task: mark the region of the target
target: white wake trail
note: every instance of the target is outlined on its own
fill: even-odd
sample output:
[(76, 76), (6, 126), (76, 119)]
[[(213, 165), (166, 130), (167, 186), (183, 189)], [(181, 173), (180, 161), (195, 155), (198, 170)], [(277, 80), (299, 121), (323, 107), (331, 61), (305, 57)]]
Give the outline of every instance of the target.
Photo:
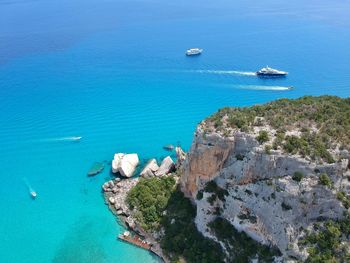
[(70, 142), (79, 141), (82, 139), (82, 136), (69, 136), (68, 137), (64, 137), (52, 138), (39, 140), (42, 142), (58, 142), (62, 141), (62, 142), (66, 141), (67, 142), (72, 141)]
[(251, 76), (256, 76), (256, 73), (254, 72), (245, 71), (227, 70), (196, 70), (193, 72), (200, 73), (214, 74), (225, 75), (234, 75)]
[(270, 86), (252, 85), (236, 85), (232, 87), (239, 89), (252, 90), (273, 91), (285, 91), (293, 89), (293, 87), (283, 86)]

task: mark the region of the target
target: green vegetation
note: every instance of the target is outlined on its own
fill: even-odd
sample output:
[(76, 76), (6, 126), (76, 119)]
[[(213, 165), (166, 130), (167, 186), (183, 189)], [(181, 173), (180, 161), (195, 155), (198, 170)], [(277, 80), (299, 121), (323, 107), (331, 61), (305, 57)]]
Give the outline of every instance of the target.
[(311, 263), (322, 263), (327, 262), (331, 263), (342, 262), (350, 262), (350, 255), (347, 248), (349, 246), (349, 242), (347, 238), (350, 234), (350, 220), (349, 216), (346, 216), (346, 219), (341, 221), (334, 221), (330, 220), (321, 224), (315, 224), (313, 233), (307, 235), (300, 243), (302, 245), (306, 245), (308, 249), (309, 256), (306, 262)]
[(266, 154), (270, 154), (271, 153), (271, 149), (272, 149), (271, 145), (265, 145), (265, 152)]
[[(335, 162), (334, 156), (330, 153), (330, 149), (336, 148), (339, 144), (341, 149), (345, 149), (350, 150), (350, 98), (343, 99), (335, 96), (325, 96), (315, 97), (307, 96), (294, 100), (286, 99), (282, 99), (265, 104), (242, 108), (223, 108), (206, 120), (208, 126), (212, 125), (217, 122), (215, 129), (222, 130), (229, 128), (237, 129), (245, 132), (252, 131), (254, 126), (270, 126), (276, 130), (272, 146), (273, 149), (281, 148), (286, 152), (292, 154), (299, 154), (305, 157), (307, 156), (318, 162), (323, 161), (329, 163)], [(286, 131), (294, 131), (300, 131), (300, 136), (285, 136)], [(262, 143), (266, 141), (266, 134), (256, 138)]]
[(218, 263), (223, 262), (224, 255), (219, 244), (203, 236), (197, 229), (194, 222), (194, 219), (196, 215), (196, 207), (191, 203), (189, 199), (185, 198), (183, 194), (180, 190), (177, 190), (172, 193), (167, 205), (167, 213), (162, 219), (161, 223), (164, 228), (165, 234), (161, 240), (161, 247), (170, 258), (172, 262), (179, 262), (179, 258), (182, 257), (189, 263)]
[(135, 215), (134, 215), (142, 227), (146, 230), (150, 230), (158, 228), (161, 218), (162, 214), (166, 207), (169, 199), (172, 193), (175, 189), (175, 179), (170, 176), (168, 177), (162, 177), (160, 178), (154, 177), (146, 179), (145, 178), (141, 178), (137, 185), (131, 189), (127, 196), (127, 202), (130, 208), (132, 209), (136, 208)]
[(342, 192), (337, 192), (337, 199), (340, 200), (345, 208), (348, 209), (350, 208), (350, 196), (345, 193), (346, 192), (340, 191)]
[(203, 197), (203, 191), (201, 190), (199, 191), (198, 191), (196, 196), (197, 200), (201, 200)]
[(329, 176), (325, 173), (322, 173), (319, 178), (321, 184), (329, 187), (332, 186), (332, 181)]
[(210, 181), (205, 185), (204, 190), (206, 192), (212, 193), (214, 194), (210, 197), (208, 198), (211, 198), (211, 201), (207, 200), (212, 204), (218, 197), (221, 201), (224, 201), (226, 196), (228, 195), (228, 191), (224, 189), (223, 189), (217, 185), (215, 181)]
[(208, 225), (212, 232), (216, 235), (219, 240), (223, 242), (228, 249), (229, 253), (232, 257), (229, 261), (230, 262), (244, 263), (249, 262), (257, 256), (259, 257), (259, 262), (272, 262), (275, 255), (279, 255), (279, 253), (276, 249), (272, 249), (267, 246), (263, 246), (249, 237), (243, 232), (239, 232), (225, 219), (218, 217)]
[(282, 201), (281, 206), (284, 211), (291, 210), (292, 208), (288, 203), (287, 205), (284, 201), (283, 203)]
[(259, 134), (256, 138), (260, 144), (262, 144), (268, 141), (269, 141), (269, 136), (267, 131), (263, 130), (261, 130), (260, 132), (259, 130)]
[(293, 180), (299, 182), (304, 178), (304, 177), (303, 173), (302, 173), (298, 171), (294, 173), (292, 177)]

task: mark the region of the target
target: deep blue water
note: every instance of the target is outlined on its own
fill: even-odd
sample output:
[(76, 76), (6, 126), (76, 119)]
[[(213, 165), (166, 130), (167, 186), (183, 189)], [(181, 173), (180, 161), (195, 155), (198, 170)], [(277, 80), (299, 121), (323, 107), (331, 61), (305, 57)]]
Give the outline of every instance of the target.
[[(100, 189), (102, 183), (110, 176), (108, 168), (94, 178), (86, 177), (87, 169), (96, 161), (110, 161), (115, 152), (137, 152), (142, 159), (165, 156), (162, 145), (180, 142), (185, 149), (189, 148), (196, 123), (222, 106), (242, 106), (265, 102), (282, 97), (294, 98), (306, 95), (330, 94), (345, 97), (350, 95), (350, 20), (348, 16), (350, 5), (349, 1), (292, 1), (288, 3), (272, 0), (262, 1), (177, 1), (173, 3), (158, 0), (122, 1), (73, 0), (69, 1), (17, 0), (0, 0), (0, 197), (0, 262), (55, 262), (132, 262), (152, 262), (157, 260), (148, 253), (118, 241), (115, 236), (124, 230), (104, 205)], [(267, 64), (291, 73), (286, 79), (260, 79), (249, 74)], [(188, 47), (204, 47), (204, 53), (198, 57), (185, 57), (184, 52)], [(39, 193), (37, 200), (30, 200), (26, 181)], [(83, 136), (80, 142), (69, 141), (69, 136)], [(287, 86), (294, 86), (294, 90), (286, 90)]]

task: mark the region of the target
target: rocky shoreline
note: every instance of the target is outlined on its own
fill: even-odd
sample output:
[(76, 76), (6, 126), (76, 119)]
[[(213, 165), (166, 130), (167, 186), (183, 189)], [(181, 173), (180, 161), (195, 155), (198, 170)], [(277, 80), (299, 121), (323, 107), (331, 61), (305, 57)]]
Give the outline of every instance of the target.
[(121, 222), (129, 230), (133, 232), (133, 234), (143, 239), (147, 243), (151, 245), (150, 251), (162, 259), (165, 263), (169, 262), (169, 261), (162, 251), (159, 244), (153, 236), (143, 230), (141, 226), (139, 226), (136, 220), (132, 217), (131, 212), (126, 203), (127, 193), (136, 185), (139, 180), (138, 178), (132, 178), (124, 179), (116, 178), (105, 183), (102, 187), (104, 192), (105, 202), (108, 206), (110, 210)]
[[(112, 166), (112, 173), (128, 174), (127, 178), (123, 178), (117, 177), (106, 182), (102, 185), (105, 201), (111, 211), (121, 222), (127, 228), (135, 235), (141, 238), (147, 243), (151, 245), (150, 251), (162, 259), (166, 263), (170, 261), (164, 254), (159, 244), (155, 233), (152, 234), (144, 231), (132, 214), (126, 202), (127, 194), (139, 181), (139, 177), (130, 177), (130, 171), (134, 171), (138, 162), (134, 162), (134, 167), (130, 166), (130, 161), (123, 156), (131, 156), (117, 153), (114, 157), (114, 162)], [(155, 159), (151, 159), (144, 167), (140, 174), (141, 177), (153, 177), (170, 176), (185, 158), (185, 153), (180, 147), (176, 147), (177, 159), (177, 164), (174, 163), (170, 156), (165, 157), (159, 167)], [(123, 159), (126, 160), (128, 166), (127, 168), (128, 172), (119, 173), (123, 168)], [(133, 158), (138, 160), (137, 155), (133, 154)]]

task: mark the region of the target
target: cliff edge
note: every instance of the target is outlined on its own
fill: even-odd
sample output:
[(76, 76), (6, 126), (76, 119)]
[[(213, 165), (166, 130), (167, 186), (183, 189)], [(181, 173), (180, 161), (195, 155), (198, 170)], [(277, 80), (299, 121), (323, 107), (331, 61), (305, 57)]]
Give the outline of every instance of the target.
[[(180, 186), (183, 192), (196, 204), (197, 210), (195, 221), (198, 230), (205, 236), (219, 242), (229, 258), (231, 248), (229, 243), (215, 235), (209, 225), (218, 217), (227, 221), (238, 231), (243, 231), (249, 236), (259, 242), (276, 248), (281, 252), (283, 261), (306, 260), (311, 252), (303, 241), (312, 233), (316, 233), (315, 224), (321, 224), (330, 220), (338, 221), (344, 219), (350, 205), (350, 173), (349, 169), (350, 149), (350, 100), (327, 96), (321, 97), (305, 97), (295, 100), (284, 99), (262, 105), (245, 108), (224, 108), (198, 125), (191, 148), (181, 168)], [(346, 236), (344, 249), (349, 251), (349, 241)]]

